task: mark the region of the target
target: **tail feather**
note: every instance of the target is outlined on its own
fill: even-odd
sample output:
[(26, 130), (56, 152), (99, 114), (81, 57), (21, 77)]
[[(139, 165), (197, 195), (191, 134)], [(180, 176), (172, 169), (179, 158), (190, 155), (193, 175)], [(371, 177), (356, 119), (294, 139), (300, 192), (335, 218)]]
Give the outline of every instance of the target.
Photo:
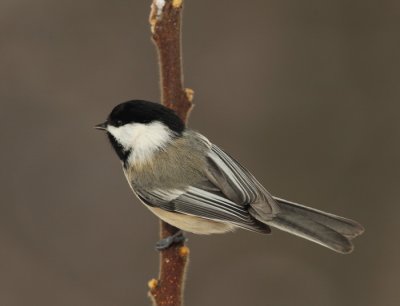
[(278, 198), (275, 199), (279, 205), (280, 212), (271, 220), (260, 220), (259, 216), (253, 216), (260, 221), (264, 222), (269, 225), (298, 236), (322, 245), (337, 252), (345, 254), (352, 252), (354, 248), (351, 240), (362, 233), (364, 230), (360, 224), (352, 220), (324, 212), (298, 204)]
[(298, 215), (308, 218), (316, 222), (326, 226), (343, 235), (350, 239), (352, 239), (364, 232), (364, 228), (357, 222), (349, 219), (308, 207), (299, 204), (275, 197), (274, 198), (279, 204), (280, 209), (286, 212), (291, 212)]

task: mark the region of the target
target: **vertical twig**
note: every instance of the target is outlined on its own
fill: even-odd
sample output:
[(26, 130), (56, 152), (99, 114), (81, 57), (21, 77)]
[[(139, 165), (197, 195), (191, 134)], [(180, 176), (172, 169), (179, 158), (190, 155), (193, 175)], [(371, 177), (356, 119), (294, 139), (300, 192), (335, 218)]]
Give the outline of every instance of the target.
[[(183, 81), (181, 51), (181, 26), (182, 0), (154, 0), (151, 6), (150, 21), (152, 37), (158, 51), (161, 83), (162, 101), (163, 104), (175, 110), (182, 120), (187, 121), (192, 106), (193, 90), (183, 87)], [(149, 294), (152, 299), (154, 304), (158, 306), (182, 306), (184, 281), (186, 269), (188, 262), (189, 249), (182, 243), (174, 245), (160, 253), (160, 270), (158, 280), (154, 279), (149, 282)], [(160, 233), (161, 239), (177, 233), (178, 229), (162, 221)]]

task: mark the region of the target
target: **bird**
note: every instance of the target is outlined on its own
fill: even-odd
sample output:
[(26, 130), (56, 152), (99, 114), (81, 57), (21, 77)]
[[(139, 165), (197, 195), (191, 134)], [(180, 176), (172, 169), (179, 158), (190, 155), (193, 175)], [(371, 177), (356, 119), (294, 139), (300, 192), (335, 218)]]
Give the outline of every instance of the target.
[(230, 232), (239, 228), (262, 234), (269, 234), (272, 227), (309, 240), (339, 253), (346, 254), (353, 251), (353, 239), (364, 232), (363, 226), (355, 221), (280, 198), (269, 193), (253, 174), (230, 155), (198, 132), (188, 128), (175, 112), (161, 104), (142, 100), (132, 100), (118, 104), (112, 110), (105, 122), (94, 126), (99, 130), (105, 131), (110, 143), (121, 163), (124, 174), (133, 192), (142, 203), (160, 219), (180, 229), (177, 233), (156, 243), (156, 249), (161, 250), (169, 248), (172, 244), (182, 242), (185, 238), (182, 231), (197, 234), (220, 234)]

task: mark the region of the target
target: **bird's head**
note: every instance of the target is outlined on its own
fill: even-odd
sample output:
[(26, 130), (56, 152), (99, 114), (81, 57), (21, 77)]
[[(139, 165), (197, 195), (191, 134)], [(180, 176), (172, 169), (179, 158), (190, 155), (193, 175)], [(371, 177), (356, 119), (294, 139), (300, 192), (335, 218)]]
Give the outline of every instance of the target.
[(164, 147), (173, 139), (180, 136), (185, 129), (185, 125), (182, 120), (178, 117), (174, 111), (160, 104), (141, 100), (133, 100), (116, 105), (104, 123), (96, 125), (95, 128), (101, 130), (106, 131), (110, 141), (114, 149), (121, 160), (125, 164), (129, 158), (145, 159), (149, 158), (155, 151)]

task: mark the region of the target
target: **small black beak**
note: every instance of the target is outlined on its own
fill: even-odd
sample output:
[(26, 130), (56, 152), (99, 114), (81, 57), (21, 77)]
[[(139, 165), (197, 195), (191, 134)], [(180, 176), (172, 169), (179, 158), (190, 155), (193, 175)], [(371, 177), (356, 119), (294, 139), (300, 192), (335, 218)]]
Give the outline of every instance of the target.
[(94, 126), (95, 129), (102, 130), (107, 130), (107, 122), (105, 122)]

